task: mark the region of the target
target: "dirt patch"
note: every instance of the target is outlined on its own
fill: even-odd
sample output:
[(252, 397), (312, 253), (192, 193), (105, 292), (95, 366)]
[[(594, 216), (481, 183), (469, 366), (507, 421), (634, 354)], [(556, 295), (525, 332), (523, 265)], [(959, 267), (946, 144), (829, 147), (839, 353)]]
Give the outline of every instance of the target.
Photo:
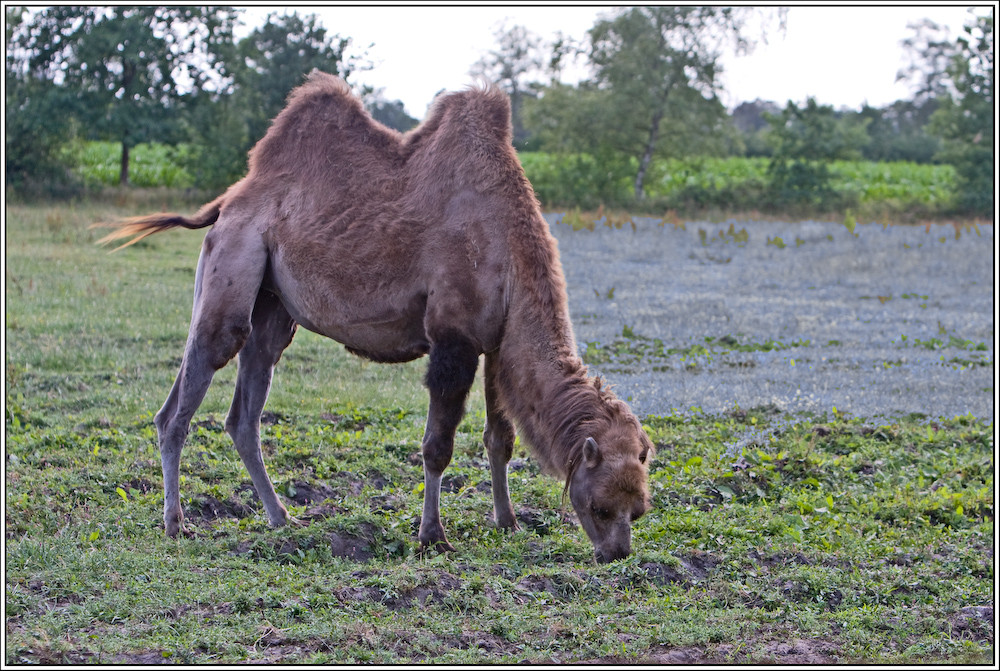
[(800, 553), (779, 552), (774, 554), (766, 555), (755, 549), (748, 553), (749, 558), (767, 567), (778, 565), (789, 565), (793, 564), (806, 565), (811, 565), (812, 561), (807, 557)]
[(122, 488), (128, 493), (134, 490), (142, 494), (146, 494), (153, 490), (154, 486), (150, 481), (144, 478), (133, 478), (123, 485)]
[(683, 570), (668, 564), (656, 562), (645, 562), (639, 565), (646, 573), (651, 583), (658, 585), (665, 585), (669, 583), (690, 584), (688, 577)]
[(763, 650), (752, 657), (738, 651), (747, 649), (746, 645), (721, 644), (710, 650), (702, 646), (660, 647), (651, 649), (646, 655), (635, 657), (616, 656), (579, 661), (574, 663), (593, 665), (639, 664), (644, 665), (714, 665), (723, 666), (741, 663), (786, 665), (802, 665), (835, 664), (843, 661), (838, 654), (839, 648), (835, 643), (822, 639), (794, 639), (764, 643)]
[(341, 509), (335, 506), (327, 504), (312, 506), (308, 508), (297, 517), (301, 521), (312, 521), (331, 517), (341, 512)]
[(229, 497), (225, 502), (209, 494), (202, 494), (194, 497), (192, 504), (186, 512), (186, 519), (216, 520), (222, 518), (232, 518), (241, 519), (252, 516), (255, 511), (251, 506), (234, 497)]
[(556, 511), (558, 518), (554, 520), (549, 511), (540, 511), (531, 507), (521, 506), (516, 513), (516, 517), (521, 527), (529, 530), (540, 536), (545, 536), (552, 532), (554, 525), (563, 525), (572, 529), (578, 526), (574, 516), (566, 511)]
[[(419, 586), (397, 590), (387, 587), (367, 585), (347, 586), (336, 589), (334, 593), (343, 603), (351, 603), (359, 601), (367, 601), (381, 603), (393, 610), (403, 610), (418, 606), (444, 603), (451, 592), (461, 588), (461, 579), (449, 573), (442, 571), (429, 576)], [(368, 573), (361, 572), (353, 574), (360, 579), (368, 578)]]
[(175, 663), (170, 654), (165, 654), (164, 651), (147, 651), (135, 653), (120, 654), (110, 657), (107, 661), (113, 664), (120, 664), (128, 666), (140, 666), (162, 664)]
[(648, 656), (633, 657), (613, 656), (572, 662), (576, 664), (597, 665), (692, 665), (696, 664), (701, 665), (711, 664), (720, 666), (733, 663), (723, 657), (709, 653), (699, 646), (687, 646), (675, 648), (659, 648), (652, 650)]
[(968, 606), (962, 608), (955, 614), (948, 618), (952, 631), (953, 637), (979, 642), (994, 641), (994, 606)]
[(696, 580), (702, 580), (708, 577), (711, 571), (717, 566), (720, 561), (717, 557), (707, 552), (695, 550), (688, 554), (678, 558), (685, 570)]
[(359, 562), (366, 562), (372, 559), (375, 555), (372, 544), (376, 534), (375, 526), (366, 523), (361, 525), (360, 533), (334, 532), (329, 537), (331, 554), (335, 557), (340, 557)]
[(324, 483), (309, 483), (302, 481), (294, 481), (290, 487), (286, 487), (286, 495), (290, 492), (294, 492), (289, 498), (299, 505), (307, 505), (317, 503), (321, 503), (328, 499), (335, 498), (336, 494), (332, 488)]
[(357, 432), (362, 431), (371, 423), (364, 420), (360, 420), (333, 413), (323, 413), (319, 416), (325, 420), (331, 422), (339, 430), (343, 430)]

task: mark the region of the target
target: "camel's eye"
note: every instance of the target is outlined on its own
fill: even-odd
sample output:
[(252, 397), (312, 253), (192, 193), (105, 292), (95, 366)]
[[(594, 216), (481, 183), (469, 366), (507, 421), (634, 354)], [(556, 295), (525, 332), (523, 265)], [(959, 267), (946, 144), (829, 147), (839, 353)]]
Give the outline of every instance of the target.
[(591, 506), (591, 511), (593, 515), (597, 518), (601, 520), (606, 520), (611, 517), (611, 513), (608, 509), (599, 507), (592, 503)]

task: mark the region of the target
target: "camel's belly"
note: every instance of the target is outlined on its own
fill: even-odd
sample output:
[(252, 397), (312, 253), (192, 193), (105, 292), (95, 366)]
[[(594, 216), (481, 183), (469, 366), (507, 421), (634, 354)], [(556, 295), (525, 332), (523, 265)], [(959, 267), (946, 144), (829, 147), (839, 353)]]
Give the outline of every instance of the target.
[(390, 362), (408, 361), (427, 353), (429, 345), (424, 326), (427, 298), (416, 286), (386, 293), (384, 284), (371, 288), (343, 283), (333, 286), (325, 283), (275, 275), (266, 287), (278, 294), (292, 318), (309, 330), (342, 343), (352, 352), (377, 361)]

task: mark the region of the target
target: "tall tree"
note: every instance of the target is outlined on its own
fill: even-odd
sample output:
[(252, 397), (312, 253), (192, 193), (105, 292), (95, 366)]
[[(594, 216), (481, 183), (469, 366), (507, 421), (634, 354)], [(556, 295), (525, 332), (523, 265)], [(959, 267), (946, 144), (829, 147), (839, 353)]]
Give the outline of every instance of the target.
[(247, 114), (248, 134), (251, 144), (260, 139), (266, 131), (272, 118), (284, 107), (289, 92), (304, 81), (305, 76), (314, 68), (348, 79), (351, 73), (361, 66), (361, 57), (350, 57), (345, 53), (351, 43), (351, 39), (329, 34), (314, 14), (302, 17), (295, 13), (281, 15), (274, 13), (268, 15), (264, 24), (254, 30), (237, 44), (239, 62), (235, 69), (236, 85), (241, 106)]
[(636, 199), (643, 199), (643, 186), (651, 160), (658, 146), (666, 119), (685, 117), (712, 126), (725, 112), (717, 98), (719, 66), (718, 62), (724, 45), (732, 44), (739, 50), (749, 50), (754, 43), (743, 33), (753, 9), (712, 6), (645, 6), (626, 9), (613, 18), (600, 20), (590, 31), (590, 60), (594, 68), (596, 84), (612, 91), (619, 104), (620, 123), (632, 131), (628, 146), (621, 149), (639, 158), (633, 187)]
[(977, 16), (973, 14), (963, 28), (962, 35), (952, 40), (946, 30), (928, 21), (911, 27), (916, 33), (902, 43), (911, 60), (910, 65), (900, 72), (899, 78), (909, 78), (918, 82), (917, 97), (935, 97), (940, 106), (931, 116), (927, 129), (943, 141), (936, 158), (955, 166), (960, 189), (959, 206), (971, 213), (992, 216), (995, 210), (995, 167), (994, 144), (995, 106), (994, 49), (994, 20), (992, 14)]
[(130, 149), (140, 142), (170, 139), (176, 128), (178, 108), (185, 92), (202, 87), (224, 86), (225, 58), (238, 12), (234, 9), (169, 6), (56, 6), (39, 11), (14, 34), (11, 47), (27, 54), (25, 77), (51, 83), (74, 96), (76, 105), (69, 111), (90, 136), (122, 143), (120, 183), (128, 184)]
[(53, 187), (66, 181), (68, 177), (59, 160), (59, 149), (68, 138), (71, 128), (71, 117), (68, 112), (76, 102), (76, 96), (46, 80), (29, 75), (27, 61), (29, 54), (15, 45), (13, 38), (22, 30), (28, 9), (5, 7), (7, 56), (5, 60), (5, 159), (7, 184), (21, 191), (45, 189), (51, 191)]
[(516, 25), (510, 28), (501, 25), (495, 32), (496, 48), (491, 50), (472, 66), (470, 74), (483, 77), (506, 91), (511, 99), (513, 138), (515, 146), (523, 145), (527, 137), (522, 119), (524, 99), (530, 95), (531, 83), (525, 80), (530, 75), (540, 73), (544, 64), (541, 48), (541, 39), (522, 26)]
[(367, 97), (365, 105), (375, 120), (389, 127), (404, 133), (418, 125), (418, 120), (410, 116), (406, 111), (402, 101), (397, 100), (389, 101), (384, 98), (381, 90)]
[(865, 104), (859, 114), (860, 118), (868, 120), (867, 132), (871, 141), (863, 150), (864, 158), (876, 161), (908, 161), (920, 163), (929, 163), (933, 161), (941, 145), (940, 139), (929, 134), (927, 128), (930, 117), (939, 106), (937, 99), (931, 98), (924, 100), (898, 100), (891, 104), (880, 108), (875, 108)]

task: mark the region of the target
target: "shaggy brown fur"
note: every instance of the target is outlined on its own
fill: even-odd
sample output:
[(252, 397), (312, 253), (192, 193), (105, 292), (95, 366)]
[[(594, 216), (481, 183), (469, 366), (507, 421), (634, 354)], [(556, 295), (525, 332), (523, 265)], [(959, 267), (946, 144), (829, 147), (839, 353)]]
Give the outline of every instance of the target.
[(378, 361), (396, 363), (431, 353), (427, 381), (431, 402), (424, 439), (425, 501), (419, 537), (423, 544), (449, 547), (439, 515), (440, 476), (451, 459), (454, 434), (481, 354), (485, 354), (487, 421), (484, 436), (490, 462), (497, 524), (516, 529), (505, 473), (517, 427), (546, 472), (564, 479), (573, 504), (601, 562), (621, 557), (630, 551), (629, 523), (649, 507), (645, 473), (652, 447), (630, 409), (587, 373), (576, 352), (557, 247), (511, 144), (509, 99), (496, 88), (476, 89), (438, 96), (425, 122), (404, 136), (373, 121), (342, 80), (316, 71), (289, 96), (288, 104), (250, 154), (248, 175), (191, 218), (167, 213), (128, 220), (102, 242), (130, 236), (144, 236), (173, 227), (214, 227), (205, 237), (195, 281), (195, 307), (181, 371), (156, 421), (164, 470), (166, 530), (172, 535), (183, 529), (177, 479), (179, 457), (189, 423), (215, 371), (239, 353), (241, 367), (227, 425), (273, 525), (284, 524), (289, 517), (270, 484), (259, 452), (259, 420), (274, 366), (298, 324), (343, 343), (350, 351)]

